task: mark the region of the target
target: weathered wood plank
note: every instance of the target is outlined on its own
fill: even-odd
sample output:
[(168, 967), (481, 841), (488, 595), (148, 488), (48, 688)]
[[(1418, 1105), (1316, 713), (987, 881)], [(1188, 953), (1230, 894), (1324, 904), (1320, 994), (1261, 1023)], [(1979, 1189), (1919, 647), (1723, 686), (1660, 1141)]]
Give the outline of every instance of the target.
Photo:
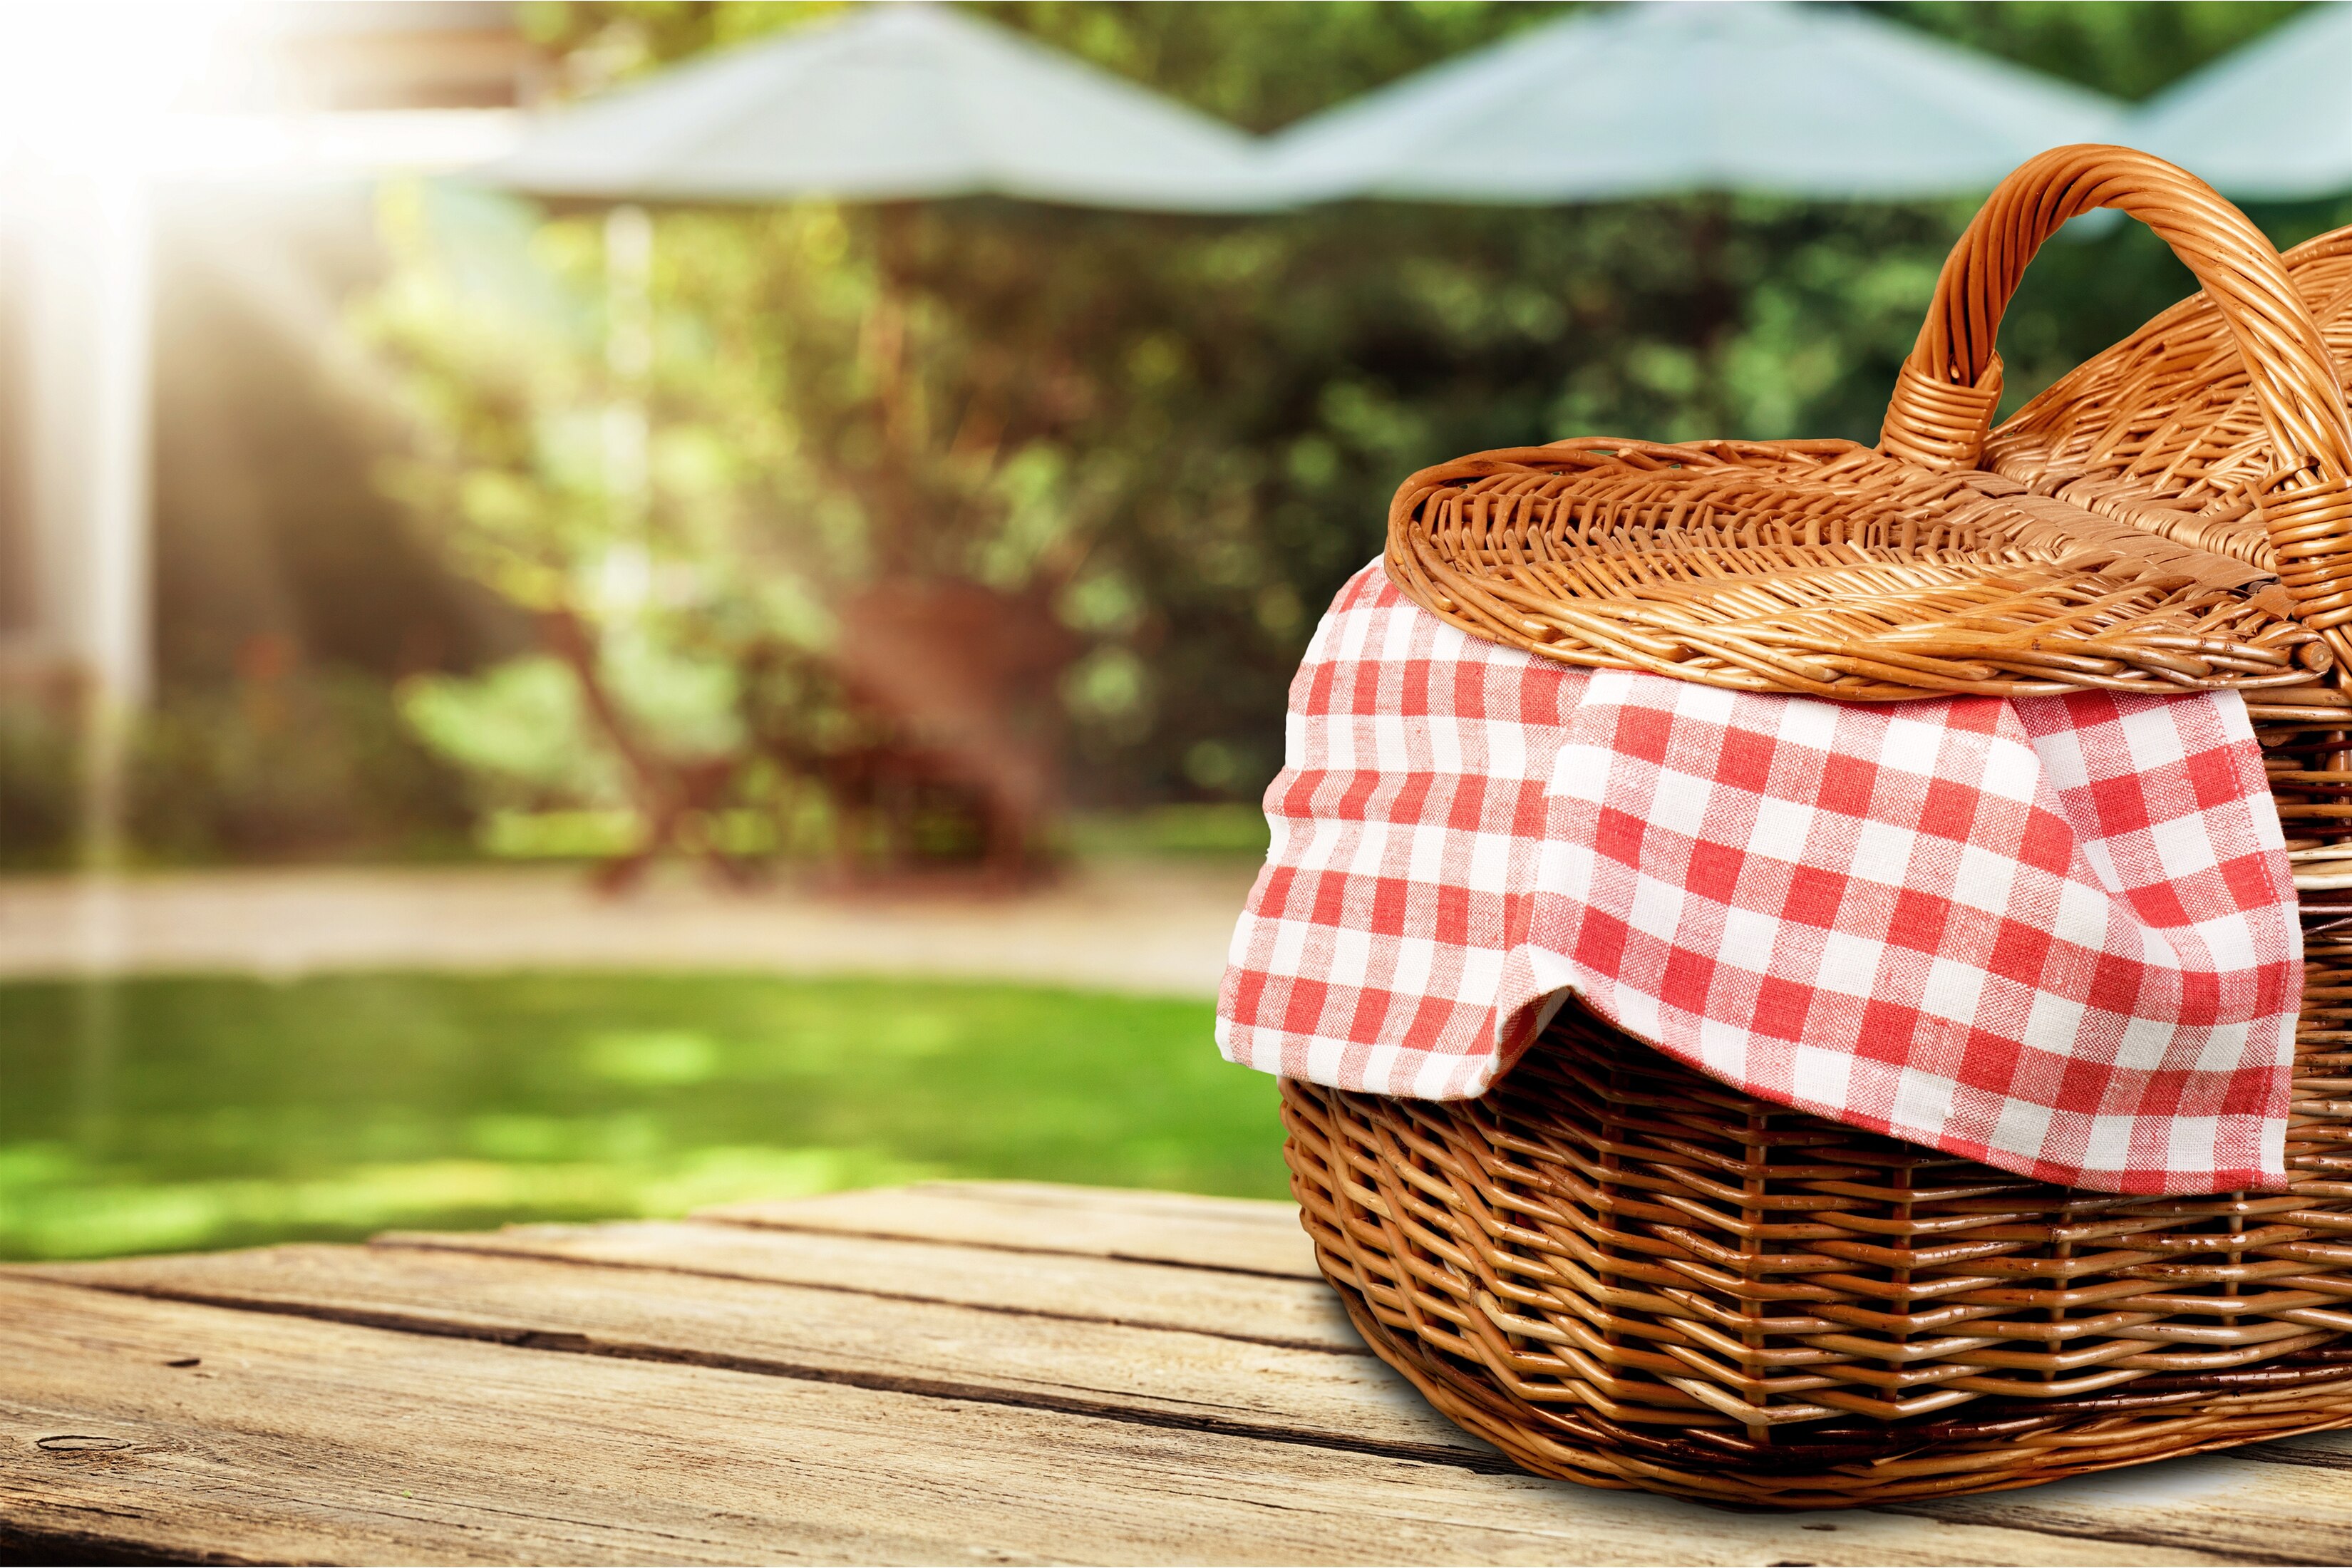
[(449, 1250), (299, 1246), (217, 1255), (136, 1258), (30, 1268), (27, 1275), (166, 1299), (255, 1309), (613, 1357), (753, 1370), (772, 1374), (1145, 1418), (1401, 1453), (1450, 1455), (1502, 1468), (1501, 1458), (1431, 1411), (1411, 1386), (1370, 1354), (1262, 1344), (1201, 1334), (814, 1289)]
[(1295, 1205), (1285, 1203), (1023, 1183), (929, 1183), (784, 1202), (730, 1205), (700, 1211), (694, 1217), (709, 1223), (940, 1242), (1040, 1253), (1059, 1253), (1171, 1263), (1227, 1271), (1305, 1279), (1319, 1278)]
[(1989, 1524), (2114, 1542), (2139, 1542), (2154, 1547), (2185, 1546), (2242, 1555), (2246, 1562), (2352, 1563), (2352, 1434), (2332, 1434), (2121, 1469), (2021, 1490), (1912, 1505), (1901, 1511), (1947, 1523)]
[(374, 1243), (384, 1247), (465, 1250), (823, 1288), (1222, 1335), (1226, 1337), (1369, 1354), (1324, 1282), (1082, 1255), (1007, 1251), (952, 1244), (703, 1223), (654, 1221), (585, 1226), (533, 1224), (482, 1233), (392, 1233)]
[(2217, 1563), (2232, 1554), (1864, 1514), (1822, 1521), (1728, 1514), (1676, 1502), (1327, 1448), (708, 1369), (572, 1355), (129, 1297), (20, 1278), (0, 1278), (0, 1542), (15, 1548), (232, 1561), (1393, 1563)]
[[(1502, 1468), (1368, 1357), (1223, 1342), (1209, 1336), (735, 1280), (433, 1249), (295, 1247), (204, 1258), (132, 1259), (38, 1269), (39, 1276), (156, 1295), (600, 1356), (713, 1367), (1036, 1409), (1062, 1410), (1393, 1456)], [(2241, 1507), (2235, 1492), (2263, 1478), (2243, 1460), (2197, 1460), (1996, 1498), (1916, 1506), (1903, 1511), (1938, 1521), (1984, 1523), (2132, 1545), (2232, 1551), (2249, 1562), (2293, 1558), (2260, 1502)], [(2299, 1506), (2296, 1520), (2339, 1547), (2352, 1546), (2352, 1487), (2338, 1508)]]
[[(1034, 1252), (1090, 1253), (1213, 1268), (1234, 1237), (1296, 1224), (1296, 1207), (1286, 1205), (1031, 1184), (940, 1183), (784, 1203), (736, 1205), (698, 1216), (714, 1223), (871, 1236), (933, 1237), (942, 1245), (1020, 1246)], [(1906, 1507), (1914, 1518), (2006, 1523), (2025, 1529), (2113, 1540), (2212, 1545), (2251, 1562), (2352, 1559), (2352, 1478), (2339, 1493), (2347, 1506), (2321, 1510), (2308, 1491), (2263, 1485), (2259, 1495), (2293, 1496), (2286, 1532), (2259, 1507), (2217, 1510), (2210, 1496), (2219, 1478), (2243, 1482), (2247, 1465), (2290, 1464), (2307, 1471), (2326, 1463), (2352, 1477), (2352, 1436), (2332, 1435), (2300, 1445), (2269, 1445), (2239, 1455), (2177, 1461), (2018, 1492)], [(1300, 1248), (1300, 1275), (1313, 1274), (1311, 1249)], [(2103, 1500), (2127, 1498), (2129, 1508), (2109, 1507)], [(2305, 1549), (2305, 1535), (2328, 1544)], [(1266, 1253), (1246, 1254), (1262, 1266)]]

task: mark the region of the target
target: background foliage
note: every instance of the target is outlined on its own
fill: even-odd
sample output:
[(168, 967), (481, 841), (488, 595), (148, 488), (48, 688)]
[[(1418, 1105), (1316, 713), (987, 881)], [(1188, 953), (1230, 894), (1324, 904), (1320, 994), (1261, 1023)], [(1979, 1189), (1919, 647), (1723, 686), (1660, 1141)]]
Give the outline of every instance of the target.
[[(1836, 205), (1702, 196), (1580, 207), (1508, 209), (1357, 203), (1255, 220), (1181, 219), (977, 201), (840, 215), (849, 238), (839, 266), (893, 272), (923, 304), (936, 338), (963, 351), (925, 390), (928, 429), (950, 451), (983, 426), (993, 460), (1024, 474), (1023, 500), (1085, 555), (1084, 576), (1058, 608), (1095, 649), (1072, 689), (1088, 792), (1108, 800), (1255, 794), (1277, 764), (1281, 695), (1315, 616), (1342, 578), (1375, 552), (1387, 496), (1404, 472), (1461, 452), (1601, 430), (1650, 437), (1832, 435), (1874, 439), (1886, 389), (1918, 323), (1937, 264), (1973, 202)], [(1253, 130), (1266, 131), (1555, 15), (1562, 6), (1477, 4), (1103, 5), (1067, 0), (1011, 0), (981, 7), (1004, 22)], [(2140, 98), (2276, 24), (2293, 5), (1921, 4), (1879, 6), (1898, 20), (2126, 98)], [(2003, 343), (2016, 402), (2187, 290), (2188, 276), (2149, 236), (2127, 226), (2052, 249), (2020, 300)], [(532, 16), (578, 91), (810, 18), (821, 5), (545, 5)], [(976, 542), (1020, 503), (982, 486), (935, 508)], [(2285, 241), (2316, 231), (2335, 214), (2283, 210), (2258, 215)], [(887, 447), (834, 400), (833, 438), (850, 451)], [(803, 377), (780, 388), (798, 411), (830, 400)]]
[[(855, 724), (814, 658), (837, 633), (828, 607), (883, 576), (971, 583), (1034, 609), (1071, 638), (1056, 687), (1081, 805), (1251, 798), (1277, 766), (1284, 689), (1316, 616), (1339, 582), (1375, 552), (1387, 497), (1403, 473), (1464, 451), (1600, 431), (1646, 437), (1834, 435), (1869, 440), (1942, 257), (1974, 203), (1825, 204), (1706, 196), (1547, 209), (1357, 203), (1246, 220), (1101, 213), (996, 201), (657, 215), (647, 517), (630, 533), (643, 611), (604, 616), (621, 516), (593, 454), (611, 383), (597, 217), (546, 214), (509, 237), (530, 273), (494, 279), (467, 256), (455, 196), (428, 193), (388, 209), (395, 265), (358, 318), (401, 382), (404, 420), (381, 475), (437, 559), (526, 616), (573, 612), (589, 623), (618, 709), (674, 773), (721, 758), (712, 805), (791, 816), (791, 772)], [(1561, 6), (1481, 3), (1197, 5), (991, 0), (991, 16), (1250, 129), (1264, 132), (1553, 16)], [(358, 672), (379, 685), (400, 676), (410, 731), (466, 769), (471, 794), (420, 792), (422, 820), (446, 826), (453, 810), (626, 798), (628, 771), (544, 663), (514, 665), (512, 639), (439, 658), (440, 674), (374, 665)], [(1874, 7), (1896, 20), (2130, 100), (2142, 98), (2278, 24), (2294, 5), (1906, 2)], [(2012, 405), (2188, 290), (2188, 274), (2136, 225), (2052, 244), (2031, 273), (2003, 330)], [(635, 3), (526, 6), (565, 92), (581, 93), (836, 9), (822, 4)], [(2333, 203), (2253, 211), (2283, 245), (2352, 218)], [(34, 795), (36, 739), (0, 734), (0, 799)], [(152, 764), (226, 779), (226, 762), (186, 762), (184, 745)], [(176, 827), (163, 840), (193, 854), (202, 835)], [(224, 829), (212, 850), (247, 852)]]

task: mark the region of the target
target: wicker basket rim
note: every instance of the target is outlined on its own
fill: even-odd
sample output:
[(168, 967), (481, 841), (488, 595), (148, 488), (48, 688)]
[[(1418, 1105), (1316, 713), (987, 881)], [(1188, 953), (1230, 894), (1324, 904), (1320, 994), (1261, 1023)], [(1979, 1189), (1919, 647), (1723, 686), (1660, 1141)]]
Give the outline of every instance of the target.
[[(1391, 507), (1386, 568), (1402, 593), (1469, 633), (1573, 665), (1640, 669), (1723, 687), (1864, 700), (1907, 700), (1959, 693), (2032, 696), (2094, 687), (2146, 691), (2304, 686), (2352, 661), (2352, 423), (2319, 325), (2276, 250), (2240, 211), (2188, 172), (2130, 148), (2086, 145), (2056, 149), (2021, 165), (1989, 199), (1947, 259), (1916, 344), (1900, 370), (1877, 448), (1832, 439), (1663, 443), (1594, 436), (1471, 455), (1409, 477)], [(2251, 562), (2117, 521), (1982, 468), (2002, 375), (1993, 342), (2007, 302), (2039, 245), (2071, 217), (2105, 206), (2137, 216), (2172, 245), (2233, 337), (2258, 405), (2272, 461), (2244, 500), (2266, 531), (2265, 560)]]

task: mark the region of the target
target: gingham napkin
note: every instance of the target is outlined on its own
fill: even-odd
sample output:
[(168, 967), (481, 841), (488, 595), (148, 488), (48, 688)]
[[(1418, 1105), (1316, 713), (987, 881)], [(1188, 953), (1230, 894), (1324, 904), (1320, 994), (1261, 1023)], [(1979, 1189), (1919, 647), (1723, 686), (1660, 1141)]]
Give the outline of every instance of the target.
[(2282, 835), (2242, 700), (2234, 693), (1937, 700), (1878, 706), (1742, 694), (1649, 675), (1577, 669), (1465, 636), (1406, 600), (1376, 563), (1348, 583), (1322, 623), (1292, 688), (1285, 767), (1265, 795), (1273, 847), (1235, 934), (1219, 1006), (1218, 1043), (1232, 1061), (1335, 1087), (1432, 1100), (1477, 1096), (1524, 1050), (1567, 994), (1669, 1055), (1758, 1096), (2053, 1182), (2133, 1194), (2279, 1187), (2302, 944)]

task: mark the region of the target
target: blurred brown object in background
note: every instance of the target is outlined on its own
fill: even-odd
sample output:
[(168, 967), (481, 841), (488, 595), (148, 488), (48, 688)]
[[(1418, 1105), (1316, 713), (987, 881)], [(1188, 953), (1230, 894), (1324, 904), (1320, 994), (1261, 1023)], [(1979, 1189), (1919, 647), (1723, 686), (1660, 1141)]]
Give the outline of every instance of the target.
[[(875, 720), (881, 740), (831, 754), (822, 765), (828, 791), (846, 820), (879, 834), (888, 865), (901, 867), (918, 858), (919, 816), (926, 811), (968, 814), (978, 839), (978, 859), (991, 878), (1020, 879), (1038, 873), (1041, 832), (1064, 799), (1065, 725), (1059, 693), (1060, 679), (1081, 650), (1077, 637), (1060, 624), (1039, 587), (1009, 594), (965, 580), (899, 580), (876, 584), (841, 605), (835, 670), (852, 708)], [(852, 829), (840, 836), (845, 847), (866, 836)]]

